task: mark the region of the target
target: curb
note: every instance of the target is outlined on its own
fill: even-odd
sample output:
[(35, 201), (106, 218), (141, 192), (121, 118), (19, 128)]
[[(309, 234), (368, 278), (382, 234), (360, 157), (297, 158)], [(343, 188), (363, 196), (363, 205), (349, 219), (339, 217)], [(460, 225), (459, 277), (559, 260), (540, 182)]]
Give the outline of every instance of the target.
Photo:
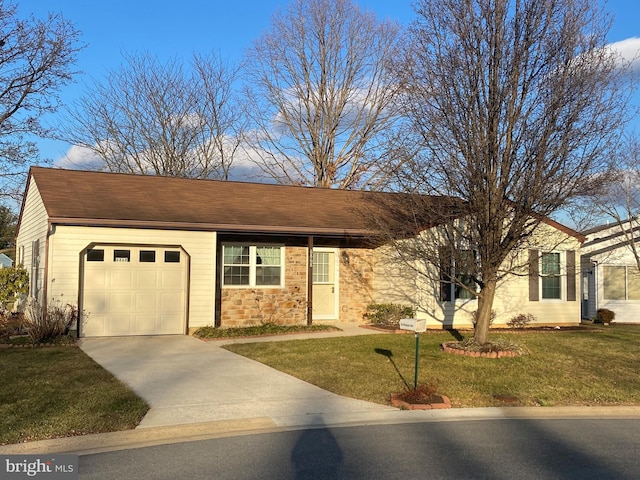
[(210, 439), (283, 431), (320, 428), (334, 428), (375, 425), (387, 425), (409, 423), (510, 420), (586, 420), (629, 419), (640, 420), (640, 406), (581, 406), (577, 407), (494, 407), (415, 410), (395, 410), (368, 412), (361, 416), (352, 414), (330, 414), (322, 415), (322, 423), (308, 423), (308, 419), (298, 419), (286, 425), (278, 425), (272, 418), (266, 417), (218, 421), (161, 427), (139, 428), (132, 430), (46, 440), (0, 446), (0, 455), (9, 454), (34, 454), (69, 453), (83, 455)]
[(279, 429), (269, 417), (258, 417), (239, 420), (228, 420), (162, 427), (142, 428), (124, 431), (84, 435), (0, 446), (0, 454), (29, 454), (72, 453), (80, 455), (86, 455), (110, 451), (132, 449), (166, 444), (187, 442), (222, 437), (226, 437)]

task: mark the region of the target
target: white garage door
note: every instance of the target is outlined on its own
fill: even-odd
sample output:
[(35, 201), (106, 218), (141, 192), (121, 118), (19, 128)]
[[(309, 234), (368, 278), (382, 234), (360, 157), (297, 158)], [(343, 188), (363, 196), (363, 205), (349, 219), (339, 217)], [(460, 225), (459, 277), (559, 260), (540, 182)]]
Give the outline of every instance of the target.
[(83, 260), (84, 271), (82, 308), (84, 313), (82, 328), (82, 336), (102, 336), (184, 334), (186, 313), (186, 257), (180, 249), (173, 248), (138, 246), (98, 246), (88, 249)]

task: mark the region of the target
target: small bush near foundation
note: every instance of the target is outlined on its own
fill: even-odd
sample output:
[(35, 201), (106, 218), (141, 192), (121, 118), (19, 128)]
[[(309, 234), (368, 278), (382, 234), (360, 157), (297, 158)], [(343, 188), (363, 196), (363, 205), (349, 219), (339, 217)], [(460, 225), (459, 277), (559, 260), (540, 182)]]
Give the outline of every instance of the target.
[(399, 304), (371, 304), (367, 306), (367, 311), (364, 315), (364, 319), (369, 323), (376, 325), (398, 326), (401, 318), (414, 318), (415, 314), (415, 310), (413, 307)]
[(530, 323), (534, 322), (537, 319), (531, 314), (523, 314), (521, 313), (511, 318), (507, 323), (508, 326), (512, 328), (524, 328)]
[(55, 341), (61, 337), (68, 335), (70, 328), (77, 319), (78, 311), (75, 306), (68, 304), (55, 303), (49, 304), (46, 308), (34, 299), (30, 299), (27, 304), (25, 312), (25, 329), (30, 338), (33, 343), (43, 343)]
[(5, 313), (0, 313), (0, 339), (7, 339), (14, 336), (25, 334), (25, 323), (23, 314), (21, 313), (3, 312)]
[(608, 309), (607, 309), (602, 308), (597, 310), (597, 314), (594, 323), (598, 323), (607, 324), (611, 323), (615, 318), (615, 312), (612, 311)]
[(0, 269), (0, 308), (4, 309), (8, 309), (21, 295), (25, 295), (28, 291), (29, 282), (28, 273), (22, 265), (7, 267)]
[[(474, 326), (475, 327), (477, 323), (478, 311), (476, 310), (471, 313), (472, 317), (472, 322)], [(494, 322), (497, 316), (496, 310), (492, 310), (491, 313), (490, 320), (489, 324), (492, 325)]]

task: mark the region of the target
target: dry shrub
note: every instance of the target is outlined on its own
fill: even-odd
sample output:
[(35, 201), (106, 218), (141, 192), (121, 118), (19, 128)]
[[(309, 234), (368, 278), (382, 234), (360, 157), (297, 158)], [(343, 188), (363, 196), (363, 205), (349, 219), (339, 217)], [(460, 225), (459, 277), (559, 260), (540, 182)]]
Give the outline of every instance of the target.
[(59, 302), (48, 304), (45, 309), (37, 300), (32, 298), (27, 303), (25, 311), (25, 329), (30, 338), (33, 343), (42, 343), (51, 341), (68, 334), (70, 328), (77, 319), (78, 312), (77, 307), (69, 304), (64, 305)]
[(5, 338), (7, 339), (14, 336), (25, 334), (25, 322), (23, 313), (5, 311), (0, 314), (0, 338)]

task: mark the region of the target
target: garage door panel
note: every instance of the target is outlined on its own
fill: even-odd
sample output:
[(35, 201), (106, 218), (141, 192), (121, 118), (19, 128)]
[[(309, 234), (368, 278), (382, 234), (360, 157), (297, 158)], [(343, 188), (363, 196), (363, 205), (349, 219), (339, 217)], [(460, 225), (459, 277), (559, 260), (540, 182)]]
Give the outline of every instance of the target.
[(133, 292), (111, 292), (109, 295), (109, 312), (133, 311), (135, 305)]
[(111, 270), (110, 281), (110, 287), (129, 287), (133, 286), (134, 282), (133, 281), (134, 273), (132, 270), (132, 264), (121, 263)]
[(101, 314), (90, 313), (84, 317), (82, 325), (83, 334), (87, 336), (100, 336), (107, 335), (106, 324), (106, 320), (105, 315)]
[(91, 268), (93, 269), (86, 269), (84, 277), (85, 285), (91, 285), (94, 287), (102, 287), (106, 286), (109, 282), (108, 277), (108, 271), (101, 269)]
[(128, 314), (109, 314), (107, 324), (107, 335), (112, 335), (116, 336), (121, 335), (130, 335), (132, 330), (134, 326), (132, 315)]
[(144, 335), (153, 334), (157, 332), (157, 316), (152, 314), (136, 314), (136, 320), (134, 328), (136, 334)]
[[(150, 250), (148, 246), (143, 247), (127, 246), (114, 248), (130, 250), (131, 262), (113, 261), (113, 247), (104, 246), (104, 261), (84, 261), (83, 290), (83, 310), (88, 313), (88, 318), (82, 332), (84, 336), (179, 334), (184, 334), (186, 303), (186, 287), (187, 281), (186, 262), (139, 262), (139, 249)], [(158, 247), (155, 258), (160, 259), (164, 258), (163, 249)]]
[(164, 292), (159, 299), (159, 304), (161, 309), (165, 310), (177, 308), (182, 308), (183, 304), (183, 297), (180, 293), (176, 292)]
[(160, 323), (159, 328), (162, 333), (171, 334), (180, 334), (184, 333), (183, 329), (176, 330), (176, 324), (174, 315), (161, 315), (159, 318)]
[(182, 269), (174, 269), (172, 270), (164, 271), (160, 272), (161, 277), (160, 284), (162, 288), (170, 288), (183, 289), (183, 284), (181, 272)]
[(136, 287), (149, 288), (156, 288), (160, 285), (159, 278), (159, 272), (155, 269), (146, 269), (135, 272), (136, 277), (135, 282)]
[(150, 292), (139, 292), (139, 291), (135, 293), (135, 311), (141, 313), (147, 313), (156, 311), (158, 306), (158, 294), (152, 291)]

